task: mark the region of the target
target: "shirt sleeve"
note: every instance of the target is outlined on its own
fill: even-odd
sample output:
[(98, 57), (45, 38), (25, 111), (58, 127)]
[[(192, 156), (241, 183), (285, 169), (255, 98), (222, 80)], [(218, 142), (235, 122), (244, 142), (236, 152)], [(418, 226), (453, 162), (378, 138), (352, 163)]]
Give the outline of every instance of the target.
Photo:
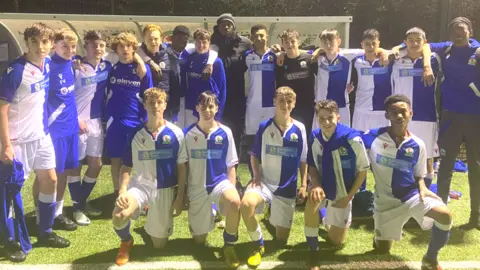
[(313, 130), (312, 132), (309, 139), (308, 144), (307, 161), (308, 165), (311, 166), (315, 167), (316, 165), (313, 158), (313, 146), (312, 148), (315, 138), (315, 134)]
[(300, 157), (300, 161), (303, 162), (307, 162), (308, 146), (307, 136), (305, 127), (304, 126), (301, 128), (302, 144), (303, 142), (302, 148), (302, 152)]
[(355, 58), (359, 56), (364, 54), (364, 50), (362, 49), (341, 49), (340, 51), (343, 55), (344, 57), (350, 61), (351, 61)]
[(424, 144), (422, 143), (420, 144), (419, 145), (419, 151), (418, 160), (415, 166), (414, 167), (414, 177), (419, 177), (423, 178), (426, 176), (427, 170), (427, 165), (426, 148)]
[(356, 156), (356, 171), (359, 172), (364, 171), (368, 169), (370, 165), (366, 150), (363, 142), (362, 138), (358, 136), (350, 140), (350, 144)]
[(258, 129), (254, 139), (254, 143), (252, 149), (252, 154), (256, 157), (261, 160), (262, 150), (262, 141), (263, 133), (265, 129), (261, 124), (260, 127)]
[(0, 100), (3, 100), (12, 103), (16, 92), (21, 83), (23, 71), (24, 70), (19, 68), (10, 66), (5, 70), (0, 79)]
[(215, 82), (215, 83), (218, 88), (219, 96), (218, 94), (219, 105), (219, 109), (215, 117), (215, 119), (216, 119), (220, 121), (222, 118), (223, 113), (226, 100), (227, 91), (226, 88), (226, 79), (225, 70), (221, 59), (217, 58), (213, 67), (213, 72), (212, 77)]
[(177, 160), (177, 164), (182, 164), (187, 162), (188, 160), (187, 152), (186, 148), (185, 137), (183, 133), (184, 132), (178, 131), (180, 132), (176, 132), (177, 139), (179, 143), (179, 147)]
[(449, 42), (439, 42), (437, 43), (429, 43), (431, 50), (431, 51), (440, 55), (443, 55), (445, 51), (446, 48), (452, 44)]
[(152, 59), (148, 56), (147, 55), (143, 49), (143, 47), (141, 46), (139, 46), (136, 52), (145, 63), (146, 63), (150, 60)]
[(231, 131), (230, 130), (226, 130), (228, 141), (228, 146), (226, 160), (226, 164), (228, 168), (235, 166), (239, 162), (236, 150), (235, 142)]
[(213, 65), (218, 56), (218, 52), (214, 50), (209, 50), (209, 52), (207, 62), (206, 64), (209, 65)]

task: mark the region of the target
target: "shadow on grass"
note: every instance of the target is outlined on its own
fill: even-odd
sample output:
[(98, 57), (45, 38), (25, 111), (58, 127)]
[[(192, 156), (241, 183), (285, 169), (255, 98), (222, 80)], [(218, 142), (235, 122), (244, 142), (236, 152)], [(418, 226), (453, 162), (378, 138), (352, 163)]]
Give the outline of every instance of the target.
[[(411, 244), (416, 245), (425, 245), (429, 243), (431, 239), (431, 230), (422, 230), (419, 225), (415, 223), (416, 225), (412, 224), (404, 227), (404, 231), (409, 233), (413, 236), (410, 240)], [(458, 227), (453, 227), (450, 233), (450, 237), (447, 245), (461, 245), (470, 244), (474, 241), (469, 238), (465, 230), (463, 230)]]
[(355, 217), (352, 219), (352, 223), (350, 227), (351, 228), (355, 229), (359, 229), (363, 228), (369, 231), (374, 231), (374, 222), (373, 217), (363, 217), (359, 218)]

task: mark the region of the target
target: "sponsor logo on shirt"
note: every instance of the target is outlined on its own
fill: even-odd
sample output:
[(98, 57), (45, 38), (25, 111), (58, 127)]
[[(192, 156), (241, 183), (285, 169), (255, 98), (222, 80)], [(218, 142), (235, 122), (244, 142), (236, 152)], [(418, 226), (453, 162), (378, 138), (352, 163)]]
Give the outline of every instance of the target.
[(49, 87), (49, 81), (48, 77), (47, 77), (42, 80), (36, 83), (32, 84), (31, 85), (31, 93), (35, 93), (41, 91), (42, 91)]
[(384, 67), (371, 67), (373, 68), (367, 67), (369, 68), (361, 68), (360, 71), (362, 72), (360, 72), (362, 76), (367, 76), (378, 75), (387, 74), (388, 72), (388, 68)]
[(298, 153), (297, 154), (297, 149), (293, 147), (287, 147), (270, 145), (266, 145), (266, 154), (269, 155), (279, 156), (286, 157), (297, 157)]
[(249, 69), (251, 70), (249, 71), (274, 71), (274, 64), (270, 63), (265, 63), (261, 64), (251, 64)]
[(110, 83), (113, 84), (122, 85), (130, 87), (140, 87), (141, 83), (140, 81), (134, 81), (121, 78), (116, 78), (112, 76), (110, 79)]
[(304, 79), (309, 77), (309, 72), (307, 69), (306, 71), (296, 72), (285, 74), (285, 78), (288, 80), (291, 80)]
[(217, 159), (221, 159), (222, 155), (222, 150), (214, 149), (192, 149), (191, 152), (191, 159), (206, 159), (210, 160)]
[(173, 158), (173, 149), (171, 148), (169, 149), (158, 149), (154, 150), (138, 151), (138, 159), (141, 160), (150, 160), (165, 159), (169, 159)]
[(404, 172), (410, 172), (412, 171), (413, 163), (409, 161), (394, 158), (377, 154), (376, 158), (376, 162), (377, 164)]
[[(81, 79), (81, 85), (84, 87), (89, 85), (94, 84), (107, 80), (108, 76), (108, 72), (107, 71), (103, 71), (103, 72), (96, 74), (96, 75)], [(113, 77), (111, 77), (110, 80), (112, 83), (113, 84), (115, 83), (116, 79)]]
[(193, 72), (188, 72), (188, 76), (192, 78), (196, 78), (197, 79), (202, 78), (202, 74)]
[(400, 69), (399, 72), (399, 76), (402, 77), (416, 77), (423, 76), (423, 69), (419, 68), (407, 68), (405, 69)]
[(217, 135), (215, 138), (215, 144), (222, 144), (223, 142), (223, 138), (221, 136)]
[(171, 144), (171, 137), (168, 135), (164, 135), (163, 138), (163, 144)]

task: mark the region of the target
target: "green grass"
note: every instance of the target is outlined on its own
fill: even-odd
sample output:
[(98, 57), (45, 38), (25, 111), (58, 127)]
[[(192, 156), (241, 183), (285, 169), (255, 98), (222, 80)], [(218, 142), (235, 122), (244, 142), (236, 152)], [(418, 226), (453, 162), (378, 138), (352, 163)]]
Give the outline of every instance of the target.
[[(31, 199), (32, 178), (30, 178), (23, 189), (24, 203), (34, 248), (30, 253), (25, 263), (30, 264), (75, 263), (113, 263), (119, 244), (119, 240), (112, 227), (109, 216), (113, 200), (111, 195), (112, 189), (109, 167), (105, 166), (102, 171), (91, 198), (93, 205), (106, 211), (104, 216), (93, 220), (91, 225), (87, 227), (80, 227), (74, 232), (58, 231), (59, 235), (66, 237), (72, 242), (71, 248), (63, 249), (54, 249), (35, 246), (36, 239), (33, 212), (33, 203)], [(353, 221), (345, 248), (335, 254), (326, 250), (323, 239), (320, 239), (322, 253), (327, 261), (369, 261), (373, 260), (392, 261), (402, 260), (409, 261), (420, 261), (426, 250), (430, 237), (430, 231), (422, 231), (417, 225), (408, 225), (404, 230), (404, 236), (402, 241), (396, 242), (390, 255), (375, 255), (370, 253), (373, 234), (373, 219)], [(132, 253), (132, 261), (212, 261), (218, 259), (223, 242), (222, 235), (222, 230), (216, 229), (209, 235), (209, 242), (213, 245), (213, 249), (198, 248), (191, 242), (186, 211), (181, 216), (175, 219), (174, 233), (166, 249), (162, 251), (156, 250), (145, 244), (144, 239), (149, 240), (142, 228), (146, 217), (142, 217), (132, 225), (132, 232), (136, 245)], [(476, 230), (466, 231), (457, 228), (468, 221), (469, 213), (469, 200), (467, 175), (455, 173), (453, 181), (452, 189), (463, 192), (463, 197), (459, 200), (452, 200), (449, 206), (454, 216), (454, 223), (449, 244), (440, 254), (440, 261), (477, 261), (480, 248), (480, 231)], [(303, 209), (297, 208), (291, 234), (287, 248), (275, 250), (272, 246), (272, 232), (267, 230), (265, 224), (261, 222), (265, 240), (267, 252), (264, 261), (293, 261), (306, 260), (308, 254), (303, 231)], [(249, 251), (248, 238), (245, 227), (241, 221), (237, 251), (241, 260), (245, 261)], [(248, 172), (245, 165), (240, 165), (239, 170), (241, 181), (244, 185), (248, 180)], [(71, 201), (68, 194), (65, 202), (66, 214), (71, 216)], [(373, 190), (373, 182), (372, 174), (368, 174), (368, 189)]]

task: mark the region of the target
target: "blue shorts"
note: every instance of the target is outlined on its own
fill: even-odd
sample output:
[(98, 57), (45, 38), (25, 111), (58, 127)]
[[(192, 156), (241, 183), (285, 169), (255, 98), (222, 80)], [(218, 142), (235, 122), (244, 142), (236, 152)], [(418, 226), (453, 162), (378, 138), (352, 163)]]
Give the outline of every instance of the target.
[(66, 170), (74, 169), (79, 166), (78, 153), (78, 145), (79, 137), (78, 132), (74, 134), (63, 137), (52, 139), (53, 146), (54, 146), (56, 165), (56, 173), (62, 173)]
[(109, 120), (107, 124), (106, 131), (105, 145), (107, 154), (110, 158), (123, 158), (128, 145), (131, 141), (131, 139), (138, 130), (138, 126), (141, 123), (138, 123), (122, 119), (117, 120)]

